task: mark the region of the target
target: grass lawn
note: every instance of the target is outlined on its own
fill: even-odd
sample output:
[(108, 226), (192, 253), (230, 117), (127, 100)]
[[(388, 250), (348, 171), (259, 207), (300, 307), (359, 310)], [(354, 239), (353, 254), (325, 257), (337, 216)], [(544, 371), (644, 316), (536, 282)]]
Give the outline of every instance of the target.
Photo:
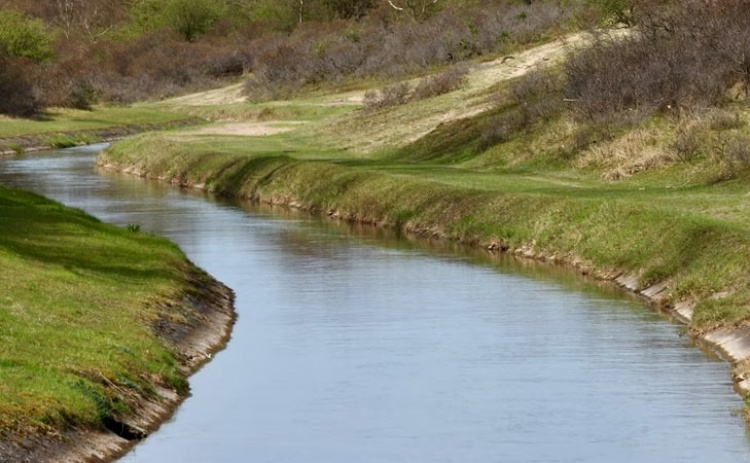
[(30, 193), (0, 187), (0, 371), (0, 433), (55, 433), (67, 427), (99, 427), (104, 417), (127, 410), (132, 396), (148, 394), (155, 383), (185, 392), (186, 383), (175, 354), (153, 334), (150, 325), (165, 316), (181, 317), (177, 311), (167, 315), (166, 302), (176, 300), (187, 289), (186, 276), (191, 269), (184, 256), (176, 246), (161, 238), (105, 224), (83, 213)]

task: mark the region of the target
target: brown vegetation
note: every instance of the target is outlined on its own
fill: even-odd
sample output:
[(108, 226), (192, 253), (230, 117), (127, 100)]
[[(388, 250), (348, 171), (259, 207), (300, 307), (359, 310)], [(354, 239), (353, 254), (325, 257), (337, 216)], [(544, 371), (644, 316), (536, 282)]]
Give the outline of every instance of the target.
[(640, 119), (655, 113), (674, 114), (724, 104), (729, 98), (731, 89), (735, 93), (734, 98), (746, 98), (750, 82), (750, 30), (746, 27), (750, 19), (750, 2), (743, 0), (725, 1), (719, 6), (704, 1), (670, 2), (653, 2), (634, 11), (634, 19), (640, 28), (627, 39), (608, 40), (605, 36), (593, 47), (576, 55), (567, 63), (565, 71), (567, 79), (565, 97), (575, 101), (574, 112), (578, 119), (602, 123), (615, 119)]

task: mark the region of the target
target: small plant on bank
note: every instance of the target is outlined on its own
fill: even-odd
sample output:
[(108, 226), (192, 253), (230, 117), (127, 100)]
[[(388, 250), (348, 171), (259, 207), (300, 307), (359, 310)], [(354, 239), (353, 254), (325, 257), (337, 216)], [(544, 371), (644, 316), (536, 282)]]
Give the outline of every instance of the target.
[(130, 223), (126, 225), (126, 229), (131, 232), (138, 233), (136, 232), (140, 232), (141, 228), (141, 225), (137, 223)]
[(77, 144), (76, 140), (72, 136), (60, 135), (59, 136), (55, 136), (49, 139), (47, 143), (52, 147), (61, 149), (64, 148), (68, 148), (76, 146)]
[(25, 148), (21, 145), (17, 143), (13, 143), (13, 144), (8, 145), (8, 148), (18, 154), (24, 154), (25, 152)]

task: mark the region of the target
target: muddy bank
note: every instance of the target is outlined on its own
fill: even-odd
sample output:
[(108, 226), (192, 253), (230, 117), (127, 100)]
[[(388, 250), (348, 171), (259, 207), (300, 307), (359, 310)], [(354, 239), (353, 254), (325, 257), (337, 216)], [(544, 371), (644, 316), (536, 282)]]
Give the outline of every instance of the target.
[(156, 131), (200, 125), (206, 122), (198, 118), (190, 118), (161, 124), (143, 124), (119, 126), (98, 129), (62, 132), (54, 132), (13, 137), (0, 138), (0, 157), (27, 152), (31, 152), (89, 144), (114, 141), (135, 134), (151, 131)]
[[(0, 463), (98, 463), (111, 461), (123, 455), (140, 440), (146, 437), (172, 416), (177, 407), (189, 394), (167, 389), (158, 384), (153, 384), (153, 394), (132, 397), (130, 413), (124, 416), (109, 416), (104, 419), (100, 429), (76, 429), (73, 423), (70, 429), (60, 430), (50, 429), (47, 436), (4, 436), (0, 443)], [(152, 328), (154, 334), (168, 343), (179, 358), (182, 370), (186, 377), (195, 372), (217, 352), (225, 347), (236, 317), (234, 310), (234, 294), (230, 289), (199, 270), (193, 269), (188, 277), (189, 287), (178, 300), (172, 301), (170, 305), (187, 315), (184, 322), (176, 323), (165, 318), (156, 322)]]

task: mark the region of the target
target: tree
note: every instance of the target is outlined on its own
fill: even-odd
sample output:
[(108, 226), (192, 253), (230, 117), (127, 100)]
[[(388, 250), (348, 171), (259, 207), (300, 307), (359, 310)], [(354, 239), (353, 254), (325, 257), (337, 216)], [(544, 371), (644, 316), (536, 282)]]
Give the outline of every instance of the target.
[(420, 21), (424, 19), (437, 8), (438, 0), (386, 0), (391, 7), (397, 11), (406, 12), (414, 19)]
[(342, 19), (359, 19), (366, 15), (369, 10), (375, 7), (376, 3), (375, 0), (325, 0), (325, 6), (332, 15)]
[(15, 116), (29, 117), (39, 113), (43, 108), (34, 93), (31, 83), (29, 82), (26, 64), (28, 60), (21, 58), (14, 58), (0, 55), (0, 114), (4, 114)]
[(46, 26), (42, 20), (29, 18), (16, 11), (10, 10), (0, 11), (0, 55), (27, 58), (33, 61), (40, 62), (48, 60), (53, 57), (52, 45), (54, 40), (54, 35), (48, 31)]
[(123, 17), (124, 8), (122, 1), (116, 0), (55, 0), (47, 3), (47, 9), (50, 10), (51, 22), (58, 27), (67, 38), (83, 33), (93, 40), (100, 38), (112, 30), (119, 19)]
[(225, 12), (225, 4), (220, 0), (171, 0), (167, 4), (165, 13), (168, 23), (172, 29), (181, 35), (186, 41), (193, 42), (200, 36), (208, 32), (215, 23)]
[(130, 10), (130, 17), (133, 24), (140, 33), (145, 33), (160, 29), (170, 29), (177, 33), (186, 41), (193, 42), (210, 30), (213, 25), (227, 12), (227, 3), (223, 0), (136, 0)]

